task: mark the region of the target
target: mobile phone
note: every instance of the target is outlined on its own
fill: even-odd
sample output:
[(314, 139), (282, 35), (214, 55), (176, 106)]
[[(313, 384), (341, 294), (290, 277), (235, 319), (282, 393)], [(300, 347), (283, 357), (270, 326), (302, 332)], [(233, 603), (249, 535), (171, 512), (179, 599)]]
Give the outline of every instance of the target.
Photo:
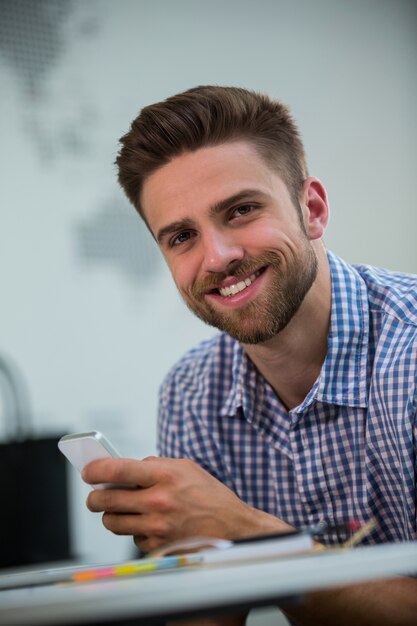
[[(81, 472), (86, 465), (92, 461), (112, 457), (120, 457), (119, 453), (104, 435), (98, 431), (92, 431), (90, 432), (76, 433), (63, 436), (58, 443), (58, 448), (76, 469)], [(124, 488), (133, 486), (109, 484), (96, 484), (91, 486), (95, 489), (114, 488)]]

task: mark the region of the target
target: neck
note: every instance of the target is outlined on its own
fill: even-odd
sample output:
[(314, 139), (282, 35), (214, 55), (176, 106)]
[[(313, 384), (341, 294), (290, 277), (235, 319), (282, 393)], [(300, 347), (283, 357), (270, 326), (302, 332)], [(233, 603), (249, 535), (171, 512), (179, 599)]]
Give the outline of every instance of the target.
[(331, 304), (331, 283), (330, 270), (325, 249), (321, 247), (316, 251), (318, 259), (318, 271), (316, 279), (296, 314), (285, 328), (276, 336), (264, 343), (244, 346), (246, 352), (259, 371), (269, 383), (288, 410), (293, 408), (302, 402), (314, 384), (319, 374), (327, 352), (327, 338), (330, 320)]

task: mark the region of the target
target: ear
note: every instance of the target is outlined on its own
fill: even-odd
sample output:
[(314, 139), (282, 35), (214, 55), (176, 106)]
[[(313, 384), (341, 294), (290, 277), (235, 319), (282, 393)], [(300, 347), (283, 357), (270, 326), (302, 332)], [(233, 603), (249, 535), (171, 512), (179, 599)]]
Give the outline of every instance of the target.
[(327, 194), (325, 189), (321, 182), (317, 179), (309, 176), (304, 182), (300, 198), (301, 207), (303, 212), (305, 227), (308, 235), (311, 240), (320, 239), (324, 234), (329, 218), (329, 207), (327, 199)]

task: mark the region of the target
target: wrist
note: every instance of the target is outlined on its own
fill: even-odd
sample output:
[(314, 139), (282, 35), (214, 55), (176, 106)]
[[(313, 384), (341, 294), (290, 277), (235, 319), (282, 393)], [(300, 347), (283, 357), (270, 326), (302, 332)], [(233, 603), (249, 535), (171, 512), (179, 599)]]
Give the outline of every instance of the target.
[(253, 535), (284, 532), (295, 529), (295, 528), (280, 518), (265, 512), (246, 505), (247, 509), (235, 531), (234, 537), (229, 537), (235, 539)]

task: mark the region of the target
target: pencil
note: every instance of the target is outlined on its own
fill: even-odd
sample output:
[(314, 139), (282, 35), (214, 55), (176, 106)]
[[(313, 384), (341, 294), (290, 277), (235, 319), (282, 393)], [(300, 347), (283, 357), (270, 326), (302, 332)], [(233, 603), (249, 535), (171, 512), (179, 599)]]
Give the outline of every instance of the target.
[(76, 572), (71, 575), (71, 579), (75, 582), (91, 581), (108, 578), (137, 575), (143, 573), (147, 573), (169, 569), (175, 569), (186, 566), (195, 565), (201, 563), (202, 558), (197, 552), (193, 554), (144, 559), (108, 566), (93, 568)]

